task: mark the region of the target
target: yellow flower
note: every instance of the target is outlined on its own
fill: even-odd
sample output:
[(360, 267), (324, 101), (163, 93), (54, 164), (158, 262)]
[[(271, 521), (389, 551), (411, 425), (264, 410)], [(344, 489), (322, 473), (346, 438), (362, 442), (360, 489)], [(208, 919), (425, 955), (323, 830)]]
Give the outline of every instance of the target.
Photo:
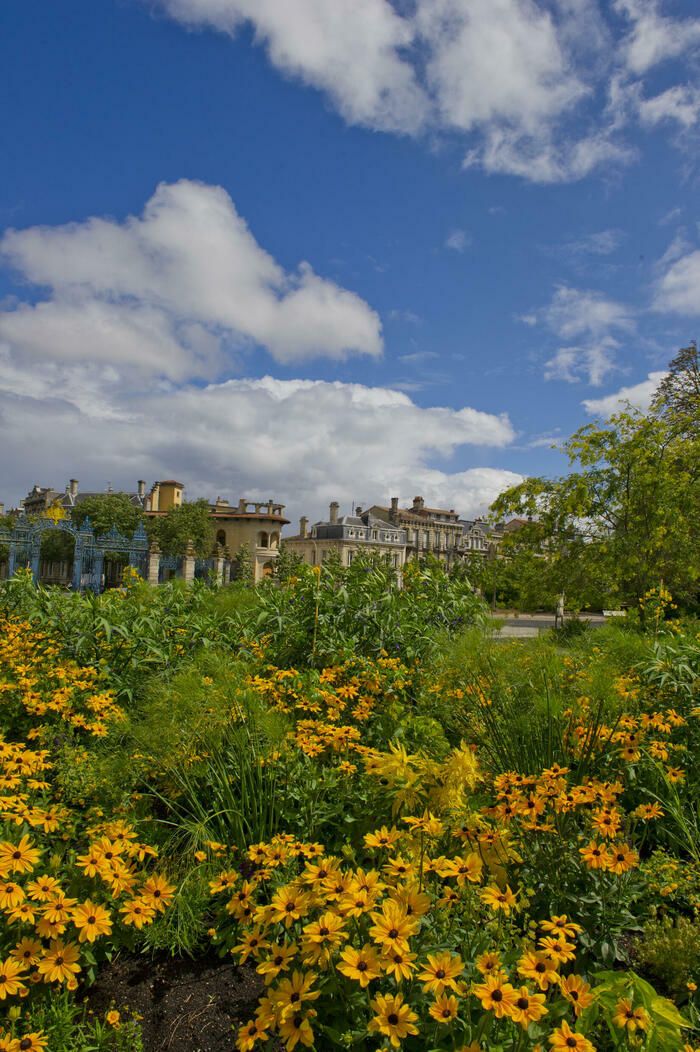
[(648, 1029), (650, 1021), (649, 1015), (643, 1007), (634, 1008), (630, 1000), (626, 999), (622, 999), (616, 1004), (613, 1015), (613, 1024), (622, 1029), (626, 1029), (631, 1033), (638, 1029), (643, 1030)]
[(581, 926), (569, 920), (566, 914), (562, 915), (555, 915), (549, 920), (542, 921), (540, 927), (546, 932), (557, 934), (570, 938), (574, 938), (576, 934), (583, 931)]
[(305, 915), (309, 910), (311, 903), (311, 898), (308, 894), (297, 889), (290, 885), (280, 889), (272, 896), (270, 918), (275, 923), (284, 923), (286, 927), (290, 927), (292, 923)]
[(439, 1023), (446, 1024), (451, 1022), (457, 1017), (458, 1011), (458, 1001), (454, 995), (447, 995), (443, 994), (437, 998), (435, 1002), (429, 1007), (429, 1015)]
[(259, 1019), (254, 1019), (239, 1028), (236, 1047), (241, 1052), (251, 1052), (257, 1042), (267, 1041), (268, 1037), (267, 1031), (265, 1027)]
[(442, 995), (447, 989), (458, 990), (458, 985), (455, 978), (463, 973), (464, 966), (460, 957), (446, 951), (438, 954), (427, 954), (427, 961), (422, 971), (418, 973), (417, 978), (422, 981), (424, 990), (437, 996)]
[(635, 867), (638, 863), (639, 859), (638, 853), (625, 844), (611, 844), (608, 859), (605, 869), (620, 875)]
[(550, 1035), (548, 1040), (556, 1052), (591, 1052), (596, 1052), (595, 1047), (582, 1035), (578, 1034), (570, 1028), (567, 1022), (563, 1021), (560, 1027)]
[(43, 975), (45, 983), (70, 981), (81, 969), (78, 963), (79, 957), (79, 947), (73, 943), (64, 944), (61, 940), (55, 940), (51, 942), (49, 950), (38, 964), (38, 972)]
[(0, 963), (0, 1000), (4, 1000), (9, 996), (14, 996), (23, 992), (26, 988), (20, 977), (27, 968), (24, 963), (11, 957)]
[(338, 972), (359, 983), (362, 988), (366, 988), (370, 981), (377, 978), (381, 975), (381, 968), (377, 951), (369, 944), (365, 944), (360, 951), (352, 947), (347, 947), (341, 952), (340, 957), (343, 963), (337, 965)]
[(484, 1009), (493, 1012), (496, 1018), (502, 1018), (511, 1014), (518, 995), (513, 986), (508, 982), (504, 981), (504, 977), (500, 975), (488, 975), (483, 983), (473, 985), (472, 992), (480, 1001)]
[(525, 1029), (533, 1022), (537, 1021), (549, 1011), (545, 1006), (545, 994), (531, 993), (524, 985), (517, 993), (517, 997), (511, 1010), (511, 1018)]
[(99, 936), (111, 934), (112, 926), (109, 911), (103, 907), (87, 900), (83, 904), (74, 908), (72, 912), (72, 922), (79, 930), (79, 942), (94, 942)]
[(393, 976), (395, 982), (399, 983), (403, 980), (409, 980), (415, 969), (414, 962), (416, 958), (416, 954), (404, 949), (391, 949), (385, 952), (381, 962), (384, 971)]
[(573, 1005), (575, 1014), (578, 1017), (583, 1010), (593, 1003), (594, 999), (590, 985), (579, 976), (572, 974), (564, 978), (560, 979), (560, 990), (563, 996)]
[(398, 1048), (402, 1040), (410, 1035), (418, 1035), (418, 1030), (414, 1023), (419, 1019), (409, 1006), (403, 1003), (403, 994), (393, 995), (379, 995), (369, 1004), (375, 1014), (368, 1026), (370, 1033), (379, 1033), (388, 1038), (392, 1048)]
[(10, 956), (23, 964), (25, 968), (37, 964), (40, 959), (43, 948), (42, 944), (38, 940), (29, 938), (23, 938), (10, 953)]
[(520, 958), (518, 965), (518, 973), (525, 978), (535, 981), (541, 991), (546, 991), (549, 986), (558, 982), (559, 976), (555, 963), (546, 953), (529, 951)]
[(274, 944), (271, 948), (271, 956), (263, 961), (257, 966), (256, 971), (265, 977), (265, 981), (268, 983), (272, 981), (283, 971), (288, 970), (291, 962), (298, 952), (298, 947), (294, 944), (285, 944), (280, 945)]
[(25, 873), (33, 870), (39, 859), (41, 851), (32, 846), (28, 836), (24, 835), (17, 845), (7, 842), (0, 842), (0, 872), (4, 875), (10, 872)]
[(305, 1016), (300, 1013), (290, 1014), (281, 1024), (279, 1030), (280, 1036), (285, 1039), (287, 1052), (291, 1052), (299, 1042), (308, 1048), (314, 1044), (314, 1035), (309, 1020), (317, 1015), (313, 1009), (309, 1009)]
[(48, 1046), (48, 1038), (42, 1031), (23, 1034), (20, 1038), (16, 1038), (9, 1047), (11, 1052), (44, 1052)]
[(403, 835), (394, 826), (390, 831), (385, 825), (379, 829), (365, 835), (364, 840), (365, 846), (369, 848), (381, 848), (388, 849)]
[(111, 1010), (106, 1013), (105, 1019), (107, 1023), (114, 1028), (118, 1028), (120, 1024), (121, 1016), (119, 1011), (115, 1010)]
[(141, 890), (142, 897), (153, 906), (158, 911), (164, 911), (167, 906), (172, 900), (176, 889), (161, 875), (152, 875), (144, 884)]
[(122, 922), (128, 926), (134, 925), (139, 931), (146, 925), (151, 923), (155, 915), (155, 911), (151, 903), (139, 898), (126, 901), (119, 911), (122, 915)]
[(381, 913), (375, 911), (370, 915), (375, 924), (370, 929), (370, 934), (375, 942), (381, 945), (386, 950), (396, 950), (403, 951), (408, 948), (408, 939), (418, 931), (419, 920), (408, 916), (403, 908), (391, 901), (387, 901), (384, 905)]
[(277, 1007), (280, 1019), (284, 1020), (291, 1014), (299, 1013), (303, 1003), (315, 1000), (320, 996), (320, 991), (310, 990), (317, 977), (311, 972), (304, 973), (295, 970), (291, 978), (282, 980), (271, 994), (272, 999)]
[(515, 895), (508, 884), (503, 891), (495, 885), (490, 885), (480, 891), (480, 896), (482, 900), (495, 911), (501, 910), (508, 916), (512, 909), (516, 907), (517, 900)]
[(557, 936), (544, 936), (539, 939), (539, 945), (540, 949), (554, 960), (559, 963), (570, 961), (575, 959), (575, 947), (565, 939)]

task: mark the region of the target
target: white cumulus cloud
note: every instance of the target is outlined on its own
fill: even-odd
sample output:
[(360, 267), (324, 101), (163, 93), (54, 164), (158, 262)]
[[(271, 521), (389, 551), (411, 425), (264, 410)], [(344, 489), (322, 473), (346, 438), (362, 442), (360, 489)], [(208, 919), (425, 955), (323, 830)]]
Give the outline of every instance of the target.
[(695, 250), (672, 260), (659, 279), (655, 294), (654, 305), (657, 310), (691, 316), (700, 315), (700, 250)]
[(616, 412), (623, 410), (629, 405), (644, 411), (648, 409), (655, 393), (662, 379), (668, 374), (664, 371), (649, 372), (647, 379), (637, 384), (620, 388), (618, 391), (597, 399), (586, 399), (581, 403), (589, 414), (598, 416), (607, 417)]
[(563, 284), (556, 289), (549, 305), (523, 317), (527, 324), (542, 324), (562, 342), (553, 356), (545, 364), (545, 379), (555, 379), (576, 382), (583, 377), (592, 385), (599, 385), (615, 366), (615, 351), (620, 345), (619, 335), (633, 332), (635, 325), (634, 315), (629, 307), (596, 291), (578, 289)]
[(225, 360), (224, 351), (258, 343), (278, 361), (287, 363), (317, 357), (342, 359), (355, 352), (378, 357), (383, 350), (380, 317), (359, 296), (316, 274), (304, 261), (294, 273), (288, 273), (257, 242), (224, 189), (185, 180), (171, 184), (161, 184), (146, 205), (142, 215), (119, 222), (101, 217), (57, 227), (39, 227), (7, 232), (0, 243), (0, 256), (31, 284), (50, 290), (50, 298), (0, 312), (0, 337), (29, 358), (84, 359), (123, 365), (179, 381), (191, 376), (214, 376)]
[[(469, 514), (484, 510), (502, 488), (519, 480), (515, 473), (495, 468), (450, 469), (451, 457), (471, 447), (502, 448), (512, 443), (515, 434), (506, 414), (495, 415), (471, 408), (419, 407), (404, 392), (359, 384), (302, 380), (244, 379), (127, 395), (113, 386), (112, 378), (95, 372), (82, 378), (83, 390), (73, 391), (73, 366), (55, 366), (49, 374), (15, 365), (7, 353), (0, 356), (0, 436), (4, 457), (4, 500), (18, 500), (34, 482), (63, 487), (66, 475), (80, 478), (82, 485), (99, 488), (107, 478), (116, 486), (132, 486), (135, 478), (179, 477), (188, 485), (188, 496), (274, 497), (288, 504), (292, 514), (321, 515), (330, 500), (377, 502), (397, 494), (408, 499), (416, 493)], [(32, 443), (25, 442), (26, 420), (32, 418)]]
[(634, 153), (616, 140), (616, 129), (601, 109), (588, 127), (576, 134), (561, 127), (579, 105), (594, 98), (612, 58), (609, 31), (594, 0), (413, 0), (409, 3), (380, 0), (157, 0), (163, 10), (186, 27), (208, 27), (234, 36), (246, 24), (278, 70), (322, 91), (346, 121), (383, 131), (413, 134), (440, 132), (461, 135), (468, 145), (465, 163), (545, 183), (580, 179), (601, 165), (628, 162)]

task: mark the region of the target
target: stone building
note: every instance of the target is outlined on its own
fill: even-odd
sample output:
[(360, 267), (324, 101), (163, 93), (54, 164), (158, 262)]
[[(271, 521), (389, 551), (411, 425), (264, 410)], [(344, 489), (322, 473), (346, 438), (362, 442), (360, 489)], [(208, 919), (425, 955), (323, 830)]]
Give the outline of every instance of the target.
[(407, 556), (407, 544), (406, 531), (401, 527), (374, 513), (372, 509), (365, 511), (358, 507), (353, 515), (339, 516), (339, 503), (334, 501), (330, 504), (328, 520), (317, 522), (309, 529), (308, 518), (300, 518), (299, 533), (291, 537), (285, 537), (283, 542), (286, 549), (298, 555), (310, 565), (321, 565), (329, 556), (330, 552), (336, 552), (343, 566), (349, 566), (359, 552), (374, 552), (386, 556), (391, 566), (399, 570), (404, 566)]
[(371, 514), (384, 518), (391, 524), (406, 531), (407, 558), (420, 558), (430, 553), (450, 567), (461, 557), (461, 545), (463, 533), (463, 528), (456, 510), (426, 507), (424, 499), (420, 496), (415, 496), (411, 508), (400, 508), (398, 498), (392, 498), (389, 507), (374, 505), (368, 509)]
[(216, 503), (210, 505), (210, 513), (213, 521), (216, 543), (226, 547), (233, 559), (245, 544), (251, 555), (254, 577), (256, 583), (273, 573), (275, 562), (279, 555), (281, 530), (290, 521), (284, 517), (284, 506), (271, 500), (263, 502), (240, 499), (237, 505), (231, 506), (227, 500), (217, 497)]
[[(256, 582), (271, 574), (279, 552), (281, 528), (290, 522), (284, 516), (284, 505), (270, 501), (249, 501), (243, 498), (235, 505), (230, 505), (228, 500), (219, 497), (209, 506), (214, 530), (215, 543), (226, 549), (233, 559), (245, 544), (250, 552), (254, 578)], [(184, 504), (185, 484), (173, 479), (156, 481), (146, 493), (146, 481), (139, 480), (135, 491), (126, 493), (132, 503), (143, 512), (145, 518), (157, 518)], [(80, 492), (78, 480), (71, 479), (64, 492), (48, 487), (34, 486), (22, 503), (22, 508), (26, 515), (44, 515), (52, 509), (60, 508), (68, 512), (88, 497), (104, 495), (96, 492)]]
[[(214, 532), (214, 541), (224, 549), (233, 560), (245, 545), (250, 554), (255, 583), (272, 574), (279, 553), (281, 528), (289, 522), (284, 516), (284, 505), (270, 501), (251, 501), (241, 498), (236, 505), (231, 505), (227, 499), (219, 497), (209, 506)], [(166, 514), (172, 508), (181, 506), (184, 496), (184, 485), (174, 480), (155, 482), (146, 503), (145, 516), (151, 518)]]
[[(49, 487), (42, 487), (35, 484), (20, 504), (21, 509), (27, 516), (42, 515), (52, 508), (61, 508), (68, 513), (81, 502), (88, 498), (99, 496), (112, 492), (111, 487), (104, 491), (80, 491), (78, 479), (70, 479), (63, 492)], [(146, 495), (146, 481), (138, 480), (136, 491), (126, 493), (134, 507), (146, 510), (150, 497)]]

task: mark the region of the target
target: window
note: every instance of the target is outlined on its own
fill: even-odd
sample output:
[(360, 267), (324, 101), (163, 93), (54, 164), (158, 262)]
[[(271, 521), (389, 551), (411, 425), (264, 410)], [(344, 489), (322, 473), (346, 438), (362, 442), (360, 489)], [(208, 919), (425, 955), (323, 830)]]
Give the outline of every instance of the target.
[(269, 547), (269, 535), (264, 531), (260, 531), (257, 536), (257, 547)]
[(226, 545), (226, 534), (224, 530), (219, 530), (216, 535), (216, 540), (217, 544), (224, 546)]

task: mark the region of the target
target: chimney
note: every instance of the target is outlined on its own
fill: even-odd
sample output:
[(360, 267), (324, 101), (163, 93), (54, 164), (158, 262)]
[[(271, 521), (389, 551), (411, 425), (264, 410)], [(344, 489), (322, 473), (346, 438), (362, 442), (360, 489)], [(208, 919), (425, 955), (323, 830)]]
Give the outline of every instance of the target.
[(5, 510), (4, 503), (0, 502), (0, 517), (4, 516), (5, 512)]
[(390, 521), (395, 522), (398, 520), (398, 497), (391, 497)]
[(417, 496), (413, 498), (413, 511), (419, 511), (423, 509), (425, 503), (423, 498), (421, 496)]
[(306, 539), (308, 532), (308, 519), (306, 516), (302, 516), (299, 521), (299, 534), (302, 539)]
[(355, 515), (359, 517), (363, 514), (363, 510), (362, 506), (357, 506), (355, 510)]
[(245, 513), (247, 508), (247, 501), (243, 498), (239, 498), (238, 509), (237, 509), (239, 514)]
[(137, 487), (138, 497), (143, 501), (145, 494), (145, 488), (146, 484), (145, 480), (138, 480)]
[(79, 484), (77, 479), (69, 479), (69, 492), (72, 498), (76, 497), (78, 493), (78, 488)]
[(329, 522), (332, 524), (337, 524), (338, 520), (339, 503), (336, 500), (330, 503), (329, 513), (330, 512)]

